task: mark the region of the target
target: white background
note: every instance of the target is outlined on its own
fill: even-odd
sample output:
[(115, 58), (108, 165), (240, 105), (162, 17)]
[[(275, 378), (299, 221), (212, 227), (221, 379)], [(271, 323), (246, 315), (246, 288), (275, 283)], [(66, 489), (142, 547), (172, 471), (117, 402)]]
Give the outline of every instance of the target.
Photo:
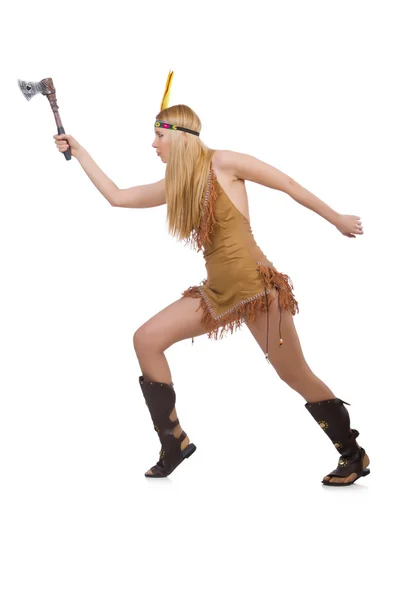
[[(392, 2), (381, 1), (175, 2), (146, 3), (16, 2), (3, 10), (1, 29), (1, 201), (0, 228), (1, 276), (0, 394), (0, 597), (4, 600), (103, 600), (201, 598), (330, 598), (345, 596), (390, 598), (395, 528), (393, 487), (395, 464), (395, 298), (396, 157), (395, 26)], [(67, 162), (52, 142), (57, 129), (48, 101), (41, 95), (27, 102), (18, 89), (17, 78), (33, 81), (52, 76), (65, 131), (75, 136), (119, 188), (158, 181), (166, 171), (152, 146), (155, 122), (169, 69), (175, 71), (170, 104), (188, 103), (203, 121), (201, 138), (210, 147), (248, 153), (282, 170), (339, 212), (361, 216), (365, 234), (351, 239), (285, 194), (247, 181), (252, 229), (257, 243), (277, 268), (291, 277), (300, 309), (295, 322), (309, 366), (349, 407), (352, 423), (371, 459), (371, 475), (344, 489), (321, 486), (322, 477), (337, 466), (338, 454), (304, 407), (304, 399), (279, 379), (246, 327), (216, 342), (204, 336), (178, 343), (166, 351), (176, 391), (178, 416), (198, 451), (166, 480), (148, 480), (143, 473), (158, 460), (159, 445), (138, 382), (140, 372), (131, 337), (139, 326), (205, 277), (204, 259), (167, 234), (165, 206), (144, 210), (112, 208), (90, 181), (75, 158)]]

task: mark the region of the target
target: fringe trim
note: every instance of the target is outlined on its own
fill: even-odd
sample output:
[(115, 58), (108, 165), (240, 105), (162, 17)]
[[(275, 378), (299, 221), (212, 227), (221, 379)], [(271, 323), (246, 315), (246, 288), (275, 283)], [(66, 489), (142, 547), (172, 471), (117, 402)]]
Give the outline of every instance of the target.
[(193, 229), (190, 235), (185, 241), (185, 245), (198, 252), (204, 249), (204, 243), (211, 243), (210, 237), (215, 228), (218, 224), (215, 218), (215, 203), (218, 195), (214, 173), (212, 167), (210, 170), (208, 181), (205, 202), (204, 200), (203, 213), (201, 219), (200, 224), (198, 229)]
[[(241, 327), (245, 321), (251, 322), (255, 321), (257, 308), (260, 312), (268, 314), (269, 308), (275, 297), (269, 295), (272, 289), (279, 290), (278, 299), (280, 311), (280, 346), (283, 342), (281, 332), (281, 309), (289, 310), (294, 316), (299, 310), (299, 306), (293, 294), (293, 284), (288, 275), (281, 273), (269, 266), (257, 261), (257, 269), (261, 275), (265, 287), (264, 291), (240, 302), (232, 308), (219, 315), (216, 314), (206, 293), (198, 286), (192, 286), (182, 293), (183, 297), (201, 298), (199, 308), (203, 308), (203, 317), (201, 321), (207, 331), (208, 339), (222, 339), (228, 332), (232, 333)], [(266, 358), (269, 356), (266, 348)], [(207, 283), (206, 279), (201, 283)]]
[(293, 293), (294, 286), (292, 281), (287, 274), (284, 274), (269, 266), (259, 261), (257, 261), (258, 269), (262, 277), (265, 286), (269, 286), (274, 287), (279, 290), (279, 304), (281, 308), (289, 311), (293, 315), (299, 314), (299, 305)]

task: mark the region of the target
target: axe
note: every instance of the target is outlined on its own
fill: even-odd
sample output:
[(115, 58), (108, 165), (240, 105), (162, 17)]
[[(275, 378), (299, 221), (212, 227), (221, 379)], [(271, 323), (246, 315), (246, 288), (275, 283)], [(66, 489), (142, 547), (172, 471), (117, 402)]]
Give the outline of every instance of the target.
[[(65, 134), (65, 133), (59, 113), (56, 96), (56, 92), (52, 78), (45, 78), (38, 82), (32, 82), (20, 80), (18, 78), (18, 85), (23, 95), (28, 101), (38, 93), (40, 93), (47, 97), (50, 103), (54, 115), (58, 130), (58, 134)], [(64, 154), (66, 160), (71, 160), (71, 152), (70, 146)]]

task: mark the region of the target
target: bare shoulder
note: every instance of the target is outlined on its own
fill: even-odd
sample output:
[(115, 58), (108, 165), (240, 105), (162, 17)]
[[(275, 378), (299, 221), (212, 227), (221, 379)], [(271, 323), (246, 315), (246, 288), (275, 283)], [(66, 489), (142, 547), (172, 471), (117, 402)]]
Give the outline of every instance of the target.
[(220, 173), (226, 177), (234, 179), (239, 179), (233, 172), (233, 158), (229, 155), (234, 153), (233, 151), (227, 150), (215, 150), (212, 159), (212, 164), (216, 174)]
[(212, 166), (215, 174), (218, 181), (225, 191), (227, 191), (230, 197), (231, 191), (236, 183), (240, 178), (236, 174), (233, 168), (233, 163), (227, 155), (232, 151), (226, 150), (215, 150), (212, 159)]
[(267, 163), (251, 155), (230, 150), (216, 150), (213, 155), (213, 164), (214, 170), (233, 180), (246, 180), (275, 189), (289, 193), (291, 184), (295, 181), (291, 177)]

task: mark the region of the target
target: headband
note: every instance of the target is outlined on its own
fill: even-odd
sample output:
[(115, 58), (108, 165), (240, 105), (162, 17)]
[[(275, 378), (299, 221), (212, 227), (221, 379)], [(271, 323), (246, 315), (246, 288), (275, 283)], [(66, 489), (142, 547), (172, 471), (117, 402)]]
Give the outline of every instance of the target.
[[(163, 96), (160, 109), (161, 111), (169, 106), (168, 105), (172, 82), (174, 73), (173, 71), (169, 71)], [(168, 129), (185, 131), (194, 135), (199, 136), (200, 134), (199, 132), (180, 126), (175, 125), (162, 121), (156, 120), (154, 126), (158, 128), (164, 128)]]

